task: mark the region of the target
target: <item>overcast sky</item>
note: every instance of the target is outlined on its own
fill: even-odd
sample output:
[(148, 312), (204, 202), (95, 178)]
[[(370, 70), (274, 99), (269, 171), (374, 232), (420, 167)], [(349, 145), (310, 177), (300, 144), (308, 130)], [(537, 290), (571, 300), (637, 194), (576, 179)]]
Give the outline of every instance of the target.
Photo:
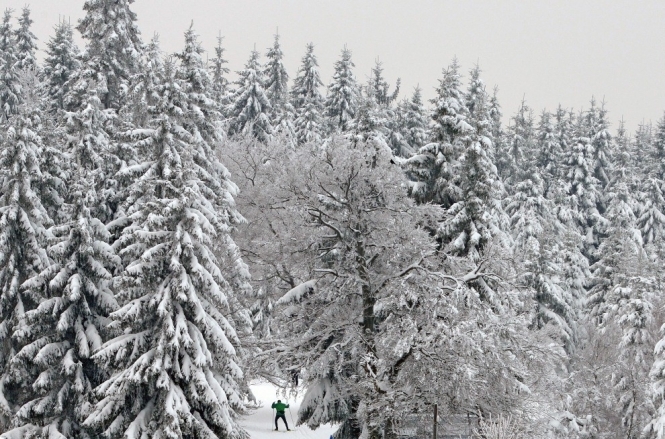
[[(398, 76), (402, 78), (402, 97), (420, 83), (427, 98), (432, 97), (443, 68), (457, 55), (465, 74), (478, 61), (484, 72), (483, 77), (489, 88), (499, 85), (499, 97), (505, 114), (513, 115), (523, 97), (538, 114), (542, 108), (554, 109), (559, 103), (577, 110), (587, 106), (591, 96), (606, 100), (614, 129), (622, 115), (631, 131), (639, 122), (659, 119), (665, 109), (665, 1), (661, 0), (401, 0), (137, 0), (133, 5), (145, 41), (156, 32), (160, 34), (163, 50), (173, 52), (182, 47), (182, 34), (192, 20), (206, 49), (212, 52), (216, 37), (221, 31), (232, 71), (241, 69), (254, 45), (264, 54), (278, 27), (285, 54), (285, 64), (293, 79), (308, 41), (315, 44), (324, 83), (328, 84), (334, 63), (345, 43), (352, 51), (358, 79), (365, 81), (376, 58), (383, 61), (387, 78), (393, 83)], [(82, 16), (83, 0), (28, 0), (33, 12), (34, 28), (42, 49), (60, 15), (70, 17), (73, 24)], [(19, 11), (27, 0), (3, 0), (3, 4)]]

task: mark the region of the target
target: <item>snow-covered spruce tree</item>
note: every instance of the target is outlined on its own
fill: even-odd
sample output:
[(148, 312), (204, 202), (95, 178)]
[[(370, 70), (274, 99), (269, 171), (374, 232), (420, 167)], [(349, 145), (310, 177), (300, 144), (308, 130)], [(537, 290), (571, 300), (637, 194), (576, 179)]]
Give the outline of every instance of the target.
[(303, 58), (292, 88), (290, 92), (291, 104), (295, 112), (294, 128), (297, 140), (299, 144), (311, 142), (317, 143), (321, 141), (325, 131), (325, 123), (323, 119), (323, 98), (319, 89), (323, 84), (320, 78), (317, 59), (313, 52), (314, 48), (314, 44), (310, 43), (307, 46), (306, 53)]
[(314, 54), (314, 43), (307, 43), (306, 52), (301, 61), (301, 65), (295, 78), (293, 86), (290, 92), (291, 103), (297, 112), (303, 108), (309, 99), (320, 108), (323, 108), (323, 98), (319, 89), (323, 84), (320, 77), (318, 60)]
[(653, 156), (654, 144), (654, 130), (650, 121), (649, 123), (641, 122), (638, 126), (635, 132), (632, 144), (631, 152), (633, 153), (634, 166), (638, 169), (644, 169), (651, 170), (653, 169), (651, 161)]
[(297, 143), (296, 134), (296, 129), (294, 124), (295, 116), (295, 111), (289, 102), (288, 83), (288, 75), (283, 64), (283, 54), (279, 40), (279, 35), (275, 33), (273, 46), (269, 49), (266, 56), (268, 60), (266, 64), (264, 73), (266, 94), (271, 104), (270, 115), (270, 119), (274, 134), (282, 136), (291, 141), (294, 145)]
[(544, 110), (541, 114), (537, 129), (536, 140), (537, 144), (536, 151), (535, 162), (537, 166), (541, 171), (545, 185), (545, 195), (551, 195), (550, 191), (556, 192), (556, 186), (560, 186), (563, 174), (560, 164), (563, 160), (561, 146), (556, 136), (556, 132), (552, 114)]
[[(31, 390), (22, 402), (14, 421), (15, 430), (8, 432), (10, 438), (52, 437), (65, 438), (76, 437), (85, 438), (92, 437), (82, 430), (82, 422), (90, 411), (95, 400), (93, 390), (109, 372), (105, 366), (93, 363), (92, 356), (102, 345), (102, 340), (108, 337), (108, 314), (118, 307), (110, 286), (113, 269), (121, 262), (107, 242), (111, 236), (102, 222), (91, 216), (90, 206), (96, 206), (95, 178), (101, 175), (95, 159), (89, 156), (96, 146), (88, 144), (90, 139), (85, 134), (85, 119), (73, 116), (69, 118), (73, 156), (77, 164), (67, 199), (72, 211), (70, 219), (64, 224), (57, 226), (54, 231), (58, 241), (48, 249), (55, 263), (24, 283), (23, 287), (36, 295), (41, 291), (48, 291), (36, 308), (27, 313), (13, 336), (25, 345), (11, 361), (12, 380), (28, 386)], [(87, 105), (102, 106), (99, 101)], [(79, 116), (85, 117), (87, 113), (83, 112)]]
[(650, 371), (650, 375), (652, 384), (651, 395), (654, 410), (649, 423), (645, 428), (643, 433), (646, 437), (650, 437), (656, 439), (661, 439), (665, 438), (665, 326), (661, 326), (660, 331), (661, 339), (655, 344), (654, 355), (654, 360)]
[(608, 192), (609, 205), (606, 213), (607, 225), (604, 231), (605, 237), (597, 249), (595, 256), (597, 260), (591, 267), (593, 275), (589, 283), (589, 293), (587, 304), (592, 321), (600, 326), (607, 324), (612, 309), (616, 304), (610, 303), (607, 296), (616, 288), (622, 287), (621, 282), (625, 281), (629, 276), (639, 274), (633, 271), (638, 265), (638, 260), (642, 260), (643, 265), (647, 262), (642, 246), (642, 237), (637, 225), (637, 220), (634, 210), (634, 203), (625, 181), (618, 181)]
[(8, 118), (17, 111), (20, 98), (20, 89), (18, 79), (18, 72), (15, 66), (18, 59), (15, 38), (15, 33), (11, 26), (12, 10), (6, 8), (0, 27), (0, 122)]
[(431, 143), (425, 145), (412, 157), (407, 162), (407, 174), (411, 180), (410, 191), (413, 197), (420, 202), (433, 202), (448, 208), (461, 198), (460, 179), (460, 157), (464, 148), (462, 138), (474, 130), (467, 121), (468, 111), (464, 103), (464, 94), (461, 88), (461, 77), (459, 73), (459, 65), (455, 57), (450, 65), (444, 71), (437, 90), (437, 96), (431, 102), (435, 107), (432, 114)]
[(66, 101), (67, 108), (75, 110), (79, 108), (91, 82), (103, 87), (100, 97), (104, 109), (112, 108), (118, 110), (123, 104), (130, 77), (140, 69), (141, 54), (143, 45), (140, 38), (140, 33), (136, 24), (136, 15), (129, 7), (134, 0), (86, 0), (84, 6), (85, 16), (80, 21), (77, 27), (86, 44), (81, 61), (81, 68), (70, 78), (69, 91)]
[[(271, 104), (273, 114), (279, 113), (283, 111), (285, 106), (288, 102), (288, 81), (289, 77), (283, 62), (283, 52), (279, 40), (279, 34), (274, 34), (274, 45), (269, 49), (266, 55), (267, 59), (264, 72), (266, 94)], [(273, 116), (273, 124), (275, 119)]]
[(220, 107), (222, 111), (228, 104), (228, 92), (229, 82), (226, 76), (230, 72), (229, 68), (225, 66), (228, 62), (224, 57), (224, 53), (226, 49), (222, 46), (223, 37), (221, 35), (217, 37), (217, 44), (215, 47), (215, 57), (211, 60), (210, 71), (212, 76), (211, 79), (211, 96)]
[[(403, 131), (399, 108), (392, 107), (399, 94), (401, 81), (398, 77), (395, 88), (391, 93), (390, 85), (383, 76), (383, 64), (377, 58), (368, 85), (360, 95), (360, 101), (358, 114), (356, 119), (366, 118), (369, 113), (373, 113), (372, 117), (376, 122), (380, 121), (380, 125), (375, 131), (380, 132), (388, 147), (392, 150), (394, 155), (402, 157), (408, 157), (412, 155), (414, 151), (407, 143), (403, 135)], [(363, 122), (356, 121), (354, 124), (363, 126)], [(371, 111), (368, 105), (371, 103)]]
[(473, 260), (477, 260), (483, 247), (494, 238), (502, 241), (507, 220), (501, 204), (501, 197), (505, 191), (497, 173), (497, 169), (491, 159), (492, 143), (491, 139), (467, 124), (457, 132), (463, 149), (459, 158), (459, 197), (446, 211), (446, 216), (440, 225), (438, 234), (444, 245), (448, 245), (451, 253), (470, 256)]
[(239, 77), (236, 83), (236, 89), (231, 97), (227, 115), (229, 119), (229, 136), (243, 133), (250, 133), (260, 141), (267, 141), (272, 134), (273, 130), (270, 120), (271, 103), (265, 91), (265, 80), (259, 60), (259, 53), (253, 49), (244, 69), (238, 72)]
[(79, 67), (79, 51), (73, 40), (73, 31), (71, 25), (65, 21), (61, 21), (55, 28), (55, 35), (47, 42), (46, 55), (42, 69), (41, 76), (44, 81), (45, 93), (50, 102), (50, 109), (54, 111), (64, 109), (64, 97), (68, 94), (69, 86), (69, 80), (72, 75)]
[[(232, 225), (242, 219), (235, 209), (233, 199), (236, 188), (208, 145), (187, 128), (189, 97), (173, 71), (175, 67), (167, 62), (164, 82), (158, 87), (160, 100), (151, 110), (152, 118), (149, 128), (139, 131), (136, 136), (149, 135), (136, 144), (142, 148), (146, 162), (122, 171), (135, 176), (126, 210), (131, 224), (125, 228), (116, 246), (125, 263), (125, 269), (117, 279), (118, 297), (125, 304), (110, 316), (122, 334), (105, 343), (94, 357), (98, 363), (107, 365), (116, 372), (97, 389), (100, 399), (84, 425), (93, 431), (111, 438), (161, 437), (166, 438), (194, 437), (198, 438), (243, 437), (243, 432), (236, 424), (235, 413), (243, 407), (240, 384), (243, 376), (236, 357), (238, 314), (228, 310), (232, 295), (246, 292), (248, 275), (229, 232)], [(233, 274), (225, 279), (223, 272)]]
[(663, 195), (663, 182), (656, 178), (650, 177), (644, 180), (642, 191), (644, 198), (640, 207), (640, 212), (637, 223), (642, 235), (645, 245), (657, 243), (661, 243), (665, 236), (665, 199)]
[(613, 171), (610, 185), (610, 189), (615, 186), (618, 182), (624, 182), (627, 186), (632, 195), (633, 202), (637, 202), (637, 195), (640, 188), (640, 172), (636, 169), (633, 155), (631, 149), (631, 140), (625, 126), (625, 122), (622, 118), (619, 122), (616, 135), (614, 136), (613, 167)]
[(495, 130), (495, 122), (492, 118), (491, 111), (491, 100), (486, 90), (484, 82), (480, 77), (481, 71), (480, 67), (477, 65), (471, 70), (469, 83), (465, 97), (465, 104), (469, 112), (468, 122), (475, 130), (478, 136), (487, 138), (491, 144), (487, 152), (490, 161), (495, 162), (496, 151), (493, 133)]
[(599, 182), (601, 188), (605, 188), (610, 182), (613, 167), (612, 162), (612, 151), (613, 145), (612, 136), (609, 130), (609, 123), (607, 120), (607, 111), (603, 102), (600, 108), (596, 109), (594, 100), (592, 100), (589, 115), (596, 113), (588, 119), (590, 124), (592, 144), (594, 149), (594, 162), (593, 167), (594, 171), (594, 175)]
[(464, 133), (464, 126), (469, 124), (466, 120), (468, 116), (468, 110), (465, 104), (465, 97), (462, 88), (460, 68), (457, 58), (454, 58), (452, 62), (443, 72), (443, 77), (439, 82), (439, 86), (437, 89), (437, 96), (430, 101), (434, 106), (432, 117), (434, 123), (432, 129), (432, 140), (445, 145), (459, 146), (456, 140), (460, 135), (460, 131)]
[[(374, 96), (372, 88), (367, 88), (366, 93), (362, 93), (358, 98), (358, 104), (355, 118), (347, 125), (347, 137), (351, 140), (353, 144), (370, 144), (377, 148), (389, 148), (387, 126), (388, 122), (387, 113), (377, 102)], [(400, 150), (393, 152), (398, 154)]]
[(429, 141), (429, 133), (428, 126), (429, 122), (422, 99), (422, 90), (418, 85), (414, 90), (414, 92), (410, 99), (404, 101), (401, 113), (402, 121), (401, 123), (403, 132), (402, 133), (404, 139), (412, 151), (417, 151)]
[[(652, 395), (649, 376), (650, 369), (653, 363), (654, 329), (654, 302), (658, 295), (655, 291), (656, 285), (652, 277), (636, 275), (632, 272), (616, 286), (609, 298), (616, 310), (614, 318), (621, 329), (621, 338), (619, 342), (619, 362), (615, 372), (614, 382), (621, 410), (623, 433), (624, 437), (634, 439), (643, 437), (643, 430), (647, 426), (654, 411), (651, 399)], [(639, 264), (644, 261), (633, 260)], [(634, 269), (639, 267), (633, 264)]]
[(578, 231), (584, 236), (583, 250), (586, 257), (591, 260), (598, 244), (599, 234), (605, 220), (599, 212), (598, 208), (601, 202), (601, 194), (598, 181), (594, 175), (594, 150), (591, 139), (580, 133), (585, 129), (580, 119), (577, 129), (578, 133), (574, 139), (570, 153), (568, 153), (567, 174), (565, 178), (570, 202)]
[(202, 57), (204, 51), (192, 26), (185, 33), (185, 46), (182, 52), (175, 54), (179, 61), (177, 76), (182, 90), (187, 96), (185, 103), (186, 113), (183, 123), (189, 132), (206, 143), (207, 147), (213, 147), (212, 143), (220, 139), (220, 122), (221, 116), (218, 110), (218, 106), (211, 96), (212, 88), (212, 82)]
[(35, 294), (42, 293), (44, 298), (37, 308), (27, 312), (23, 323), (15, 332), (14, 337), (24, 346), (12, 361), (11, 380), (27, 390), (26, 395), (18, 401), (21, 405), (15, 420), (16, 434), (21, 436), (35, 434), (42, 430), (57, 437), (58, 432), (65, 437), (78, 437), (81, 419), (88, 412), (93, 397), (92, 390), (103, 375), (103, 369), (94, 367), (90, 357), (95, 349), (101, 346), (101, 337), (105, 330), (107, 322), (104, 318), (116, 305), (109, 287), (111, 271), (119, 261), (105, 241), (110, 237), (103, 223), (90, 213), (95, 208), (101, 215), (106, 205), (96, 192), (97, 180), (106, 176), (104, 151), (108, 150), (109, 140), (102, 126), (113, 114), (113, 110), (104, 110), (96, 89), (91, 87), (85, 96), (84, 107), (78, 112), (67, 113), (67, 149), (76, 166), (68, 182), (69, 192), (66, 199), (71, 214), (63, 224), (53, 228), (58, 241), (48, 249), (55, 263), (24, 283), (23, 287)]
[(22, 10), (22, 13), (18, 20), (19, 27), (16, 29), (15, 34), (16, 54), (17, 60), (15, 67), (20, 70), (32, 70), (37, 68), (37, 61), (35, 56), (36, 46), (36, 37), (30, 29), (33, 22), (30, 16), (30, 10), (29, 6), (25, 6)]
[(653, 141), (653, 155), (654, 163), (652, 164), (653, 168), (653, 175), (661, 181), (665, 181), (665, 114), (657, 123)]
[(351, 51), (344, 46), (339, 60), (335, 62), (333, 78), (328, 87), (328, 92), (325, 103), (325, 111), (330, 121), (333, 130), (346, 131), (350, 123), (356, 115), (360, 91), (352, 70), (355, 65), (351, 59)]
[(515, 270), (519, 273), (519, 281), (533, 292), (535, 308), (531, 327), (541, 329), (548, 325), (552, 326), (558, 338), (564, 345), (567, 351), (571, 352), (578, 336), (577, 323), (579, 316), (579, 305), (583, 299), (575, 289), (567, 288), (564, 277), (564, 254), (569, 251), (558, 238), (565, 232), (565, 227), (557, 217), (553, 201), (546, 198), (542, 171), (531, 161), (520, 173), (514, 194), (506, 199), (506, 212), (510, 217), (513, 240), (513, 253), (515, 258), (521, 262), (520, 267)]
[[(470, 120), (475, 122), (482, 121), (487, 121), (490, 125), (482, 128), (482, 131), (486, 131), (491, 138), (492, 133), (491, 126), (491, 119), (489, 113), (490, 103), (490, 99), (487, 93), (484, 81), (480, 78), (481, 71), (480, 66), (476, 65), (470, 72), (469, 82), (465, 98), (465, 105), (468, 110)], [(475, 127), (478, 132), (478, 127)]]
[(503, 116), (503, 113), (498, 98), (498, 87), (494, 86), (492, 97), (490, 98), (489, 105), (488, 109), (490, 117), (492, 121), (492, 135), (494, 139), (496, 146), (495, 150), (499, 149), (498, 145), (501, 143), (503, 136), (503, 132), (501, 120)]
[(140, 127), (147, 125), (149, 117), (149, 108), (155, 104), (158, 98), (155, 92), (156, 86), (161, 82), (163, 73), (164, 55), (160, 48), (159, 35), (154, 35), (146, 47), (143, 53), (142, 69), (134, 75), (131, 79), (127, 97), (130, 103), (123, 113), (129, 126)]
[(383, 76), (383, 63), (377, 59), (375, 65), (372, 69), (372, 75), (370, 79), (369, 85), (372, 91), (371, 93), (379, 106), (385, 107), (390, 107), (392, 103), (396, 100), (399, 94), (401, 81), (398, 77), (395, 88), (392, 92), (389, 91), (390, 86)]
[(513, 188), (519, 179), (520, 171), (528, 162), (532, 160), (536, 147), (536, 137), (532, 110), (527, 105), (523, 99), (517, 112), (513, 117), (505, 135), (505, 141), (502, 145), (502, 150), (497, 151), (497, 166), (500, 171), (500, 175), (508, 188)]
[(2, 149), (0, 153), (0, 355), (0, 430), (6, 430), (14, 416), (15, 404), (19, 403), (29, 391), (21, 382), (12, 382), (9, 373), (9, 367), (21, 345), (18, 339), (11, 336), (24, 320), (24, 312), (37, 304), (42, 296), (41, 292), (27, 290), (21, 287), (25, 281), (50, 265), (46, 252), (47, 239), (51, 236), (47, 229), (52, 223), (40, 195), (39, 187), (44, 183), (40, 167), (44, 145), (37, 131), (40, 122), (36, 109), (22, 106), (18, 114), (13, 117), (2, 136)]

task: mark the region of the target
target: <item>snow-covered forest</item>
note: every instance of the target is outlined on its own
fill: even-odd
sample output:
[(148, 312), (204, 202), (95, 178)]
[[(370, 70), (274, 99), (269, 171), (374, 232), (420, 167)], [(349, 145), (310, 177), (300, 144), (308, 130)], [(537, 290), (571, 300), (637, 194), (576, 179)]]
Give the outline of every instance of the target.
[(176, 53), (163, 53), (157, 36), (144, 41), (129, 0), (85, 0), (85, 17), (74, 26), (61, 21), (48, 41), (35, 41), (29, 9), (5, 11), (0, 27), (0, 438), (246, 438), (238, 422), (252, 400), (249, 382), (266, 380), (286, 389), (302, 386), (307, 390), (296, 421), (314, 428), (329, 423), (339, 425), (334, 439), (396, 438), (404, 415), (430, 413), (435, 403), (441, 415), (473, 415), (485, 419), (510, 419), (508, 438), (665, 438), (665, 352), (662, 269), (665, 258), (665, 119), (628, 133), (621, 121), (611, 121), (605, 104), (592, 99), (582, 112), (565, 107), (536, 112), (525, 102), (517, 109), (502, 109), (497, 90), (484, 83), (480, 66), (462, 66), (454, 59), (444, 68), (433, 99), (426, 102), (420, 88), (405, 91), (386, 81), (380, 61), (367, 82), (356, 78), (351, 47), (341, 47), (332, 78), (320, 77), (315, 44), (288, 50), (303, 52), (299, 70), (287, 73), (278, 34), (267, 48), (250, 52), (244, 68), (235, 75), (228, 70), (223, 40), (201, 41), (194, 27), (183, 29), (182, 49)]

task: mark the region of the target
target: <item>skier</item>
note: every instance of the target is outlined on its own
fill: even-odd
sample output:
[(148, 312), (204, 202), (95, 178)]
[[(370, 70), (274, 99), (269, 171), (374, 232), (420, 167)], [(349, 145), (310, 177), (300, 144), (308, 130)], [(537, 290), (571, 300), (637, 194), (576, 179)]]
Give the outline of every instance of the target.
[(290, 406), (281, 402), (281, 400), (277, 400), (277, 402), (272, 404), (272, 408), (276, 410), (275, 425), (275, 431), (278, 431), (278, 421), (281, 417), (286, 427), (287, 431), (290, 431), (285, 415), (285, 409)]

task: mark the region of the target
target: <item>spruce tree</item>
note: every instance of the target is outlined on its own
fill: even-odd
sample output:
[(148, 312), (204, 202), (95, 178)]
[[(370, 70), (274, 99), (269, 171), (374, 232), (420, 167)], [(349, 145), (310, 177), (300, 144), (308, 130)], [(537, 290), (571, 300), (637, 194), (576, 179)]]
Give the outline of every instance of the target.
[(328, 93), (325, 104), (325, 108), (326, 114), (329, 118), (333, 128), (343, 132), (347, 130), (351, 122), (355, 117), (357, 112), (359, 95), (359, 88), (352, 70), (355, 65), (351, 59), (351, 51), (344, 46), (339, 60), (335, 62), (333, 78), (328, 88)]
[(312, 101), (318, 108), (323, 108), (323, 98), (319, 89), (323, 84), (320, 78), (319, 65), (316, 57), (313, 52), (314, 48), (313, 43), (308, 43), (305, 54), (302, 58), (300, 67), (297, 74), (292, 88), (290, 92), (291, 103), (295, 110), (300, 114), (299, 110), (306, 106), (308, 100)]
[(568, 157), (566, 181), (570, 205), (576, 220), (576, 226), (578, 230), (584, 237), (584, 255), (591, 260), (599, 243), (599, 235), (603, 226), (604, 219), (598, 209), (601, 202), (601, 194), (598, 181), (594, 174), (594, 149), (591, 138), (584, 135), (585, 131), (584, 122), (580, 116), (576, 129), (577, 133), (573, 141)]
[(479, 136), (470, 126), (466, 132), (459, 132), (464, 148), (460, 161), (460, 168), (461, 174), (459, 186), (460, 192), (460, 198), (447, 209), (447, 214), (439, 229), (439, 236), (444, 244), (449, 246), (452, 253), (468, 256), (474, 260), (478, 259), (483, 248), (494, 238), (501, 238), (503, 234), (503, 226), (506, 221), (500, 198), (504, 191), (495, 166), (492, 162), (489, 152), (492, 148), (491, 140), (487, 137)]
[(384, 138), (383, 142), (390, 148), (394, 156), (409, 157), (414, 151), (407, 143), (404, 137), (399, 105), (396, 109), (393, 105), (399, 94), (401, 81), (398, 77), (394, 90), (390, 92), (390, 86), (383, 76), (383, 63), (376, 59), (368, 85), (364, 88), (365, 94), (361, 91), (358, 115), (353, 125), (362, 125), (361, 119), (371, 114), (377, 126), (374, 130)]
[(414, 151), (418, 150), (427, 143), (429, 137), (428, 120), (422, 99), (422, 89), (417, 85), (411, 98), (405, 101), (401, 115), (402, 116), (403, 136), (410, 148)]
[(537, 154), (535, 158), (536, 165), (541, 169), (545, 184), (545, 194), (550, 194), (550, 190), (556, 191), (555, 186), (559, 185), (563, 174), (563, 170), (560, 166), (563, 160), (560, 142), (557, 139), (555, 126), (552, 119), (552, 114), (544, 110), (541, 114), (536, 135), (537, 149), (536, 147)]
[(314, 142), (316, 143), (321, 141), (325, 132), (325, 123), (323, 119), (324, 101), (319, 88), (323, 85), (319, 72), (317, 59), (313, 52), (314, 48), (313, 44), (309, 43), (306, 50), (306, 54), (303, 56), (299, 70), (290, 93), (291, 97), (291, 104), (295, 112), (295, 117), (294, 124), (296, 137), (299, 144)]
[(16, 113), (20, 99), (20, 89), (18, 81), (18, 72), (16, 68), (17, 59), (17, 50), (15, 38), (15, 33), (12, 28), (11, 21), (13, 11), (10, 9), (6, 9), (0, 26), (0, 121)]
[(519, 180), (520, 170), (532, 159), (535, 152), (535, 131), (532, 111), (523, 99), (517, 112), (513, 117), (509, 126), (505, 137), (505, 141), (502, 146), (503, 150), (497, 151), (497, 161), (501, 176), (507, 187), (514, 188), (515, 183)]
[(651, 160), (653, 156), (654, 144), (654, 131), (651, 123), (643, 122), (639, 124), (635, 133), (632, 148), (635, 169), (641, 169), (650, 171), (653, 170), (653, 163)]
[(644, 430), (643, 434), (651, 436), (657, 439), (663, 439), (665, 436), (665, 328), (661, 327), (660, 332), (661, 339), (655, 344), (654, 353), (654, 360), (650, 371), (650, 375), (652, 382), (652, 392), (651, 394), (654, 410), (651, 421)]
[(79, 67), (79, 51), (73, 40), (73, 30), (69, 23), (62, 21), (55, 28), (55, 35), (47, 42), (46, 56), (42, 70), (41, 75), (45, 83), (45, 90), (46, 96), (49, 100), (50, 109), (54, 111), (64, 109), (64, 98), (69, 92), (69, 80), (74, 73)]
[(567, 248), (560, 238), (565, 232), (565, 227), (556, 215), (556, 211), (553, 201), (545, 198), (545, 182), (541, 175), (542, 171), (532, 162), (528, 162), (520, 173), (514, 194), (506, 199), (506, 213), (510, 216), (511, 228), (513, 236), (513, 252), (515, 257), (522, 262), (521, 266), (520, 281), (532, 290), (535, 307), (532, 328), (541, 329), (549, 325), (553, 327), (558, 338), (564, 345), (567, 351), (571, 352), (578, 336), (577, 323), (579, 316), (578, 306), (582, 299), (574, 289), (568, 288), (564, 280), (564, 255), (568, 252), (577, 250), (573, 248)]
[(482, 138), (486, 138), (491, 145), (487, 152), (489, 158), (493, 163), (495, 160), (495, 144), (493, 134), (495, 130), (495, 123), (490, 112), (491, 108), (491, 100), (486, 90), (484, 82), (480, 77), (481, 69), (477, 64), (470, 72), (470, 79), (465, 98), (465, 104), (469, 112), (468, 122), (475, 130), (477, 135)]
[(3, 135), (0, 159), (0, 345), (0, 429), (10, 428), (9, 422), (14, 418), (13, 408), (30, 393), (30, 388), (10, 373), (10, 367), (23, 344), (19, 337), (13, 336), (25, 318), (25, 312), (37, 305), (43, 296), (41, 292), (24, 288), (24, 282), (51, 264), (46, 252), (47, 241), (51, 236), (47, 228), (53, 223), (43, 203), (39, 189), (44, 183), (40, 167), (44, 145), (38, 132), (39, 116), (37, 108), (24, 108), (12, 119)]
[[(597, 116), (593, 117), (591, 131), (590, 133), (594, 150), (594, 175), (599, 182), (601, 188), (605, 188), (610, 182), (613, 167), (612, 162), (612, 149), (613, 143), (612, 136), (609, 130), (609, 123), (607, 120), (607, 112), (604, 102), (597, 111)], [(588, 111), (591, 113), (596, 103), (592, 100), (592, 110)]]
[[(378, 104), (373, 93), (373, 89), (368, 88), (366, 94), (364, 93), (359, 96), (356, 116), (348, 126), (348, 137), (351, 139), (353, 144), (364, 143), (373, 145), (379, 148), (389, 148), (388, 141), (387, 128), (388, 120), (386, 116), (386, 111)], [(392, 153), (398, 153), (401, 151), (397, 150)]]
[(608, 323), (611, 310), (614, 305), (608, 297), (615, 288), (622, 287), (621, 283), (634, 274), (633, 271), (636, 267), (636, 261), (644, 257), (641, 233), (637, 226), (637, 220), (634, 210), (634, 204), (626, 182), (618, 179), (608, 191), (609, 204), (605, 215), (608, 223), (603, 231), (605, 237), (598, 247), (595, 256), (597, 260), (591, 267), (593, 275), (589, 283), (589, 294), (587, 303), (590, 311), (590, 315), (596, 324), (603, 325)]
[[(288, 102), (288, 81), (289, 77), (283, 63), (283, 54), (279, 40), (279, 34), (274, 34), (274, 45), (269, 49), (266, 55), (268, 60), (265, 67), (264, 73), (266, 94), (271, 104), (273, 114), (278, 114), (284, 111), (284, 108)], [(273, 115), (273, 125), (277, 119)]]
[[(613, 153), (614, 167), (610, 187), (613, 187), (619, 180), (627, 184), (628, 188), (633, 194), (637, 194), (639, 187), (639, 173), (634, 164), (634, 158), (631, 149), (631, 140), (625, 127), (625, 122), (622, 118), (619, 122), (616, 135), (614, 138), (614, 149)], [(637, 198), (633, 195), (633, 199)]]
[(461, 147), (457, 138), (464, 135), (468, 129), (469, 125), (467, 121), (468, 113), (465, 103), (465, 96), (462, 90), (461, 75), (459, 71), (460, 66), (456, 57), (452, 62), (443, 72), (443, 78), (439, 81), (439, 85), (437, 89), (437, 96), (430, 101), (434, 106), (432, 117), (433, 122), (432, 135), (432, 140), (443, 145), (449, 145), (458, 152)]
[(30, 17), (30, 10), (29, 6), (25, 6), (22, 10), (22, 13), (18, 20), (19, 26), (15, 32), (16, 55), (17, 59), (15, 67), (20, 70), (33, 70), (37, 68), (37, 63), (35, 55), (36, 47), (36, 37), (30, 29), (33, 21)]
[(652, 166), (654, 176), (660, 180), (665, 182), (665, 115), (657, 122), (656, 130), (653, 141), (654, 148), (653, 149), (653, 156), (654, 162)]
[(446, 209), (462, 198), (460, 163), (460, 158), (465, 147), (464, 138), (474, 131), (467, 121), (468, 111), (464, 103), (464, 94), (461, 88), (461, 77), (459, 71), (460, 67), (455, 57), (450, 65), (444, 71), (437, 90), (437, 96), (430, 102), (435, 106), (432, 113), (431, 143), (425, 145), (412, 157), (407, 161), (407, 173), (412, 181), (409, 192), (420, 202), (433, 202), (439, 204)]
[(492, 122), (492, 135), (497, 145), (494, 149), (499, 150), (500, 148), (498, 147), (499, 143), (502, 139), (503, 132), (501, 122), (503, 115), (502, 111), (501, 106), (498, 99), (498, 87), (494, 86), (492, 97), (490, 98), (488, 111)]
[(211, 96), (220, 107), (222, 111), (228, 103), (228, 90), (229, 82), (226, 76), (230, 72), (229, 68), (225, 66), (228, 62), (224, 57), (225, 48), (222, 45), (223, 38), (221, 35), (217, 37), (217, 44), (215, 47), (215, 57), (212, 59), (210, 69), (212, 76)]
[(127, 121), (128, 125), (138, 128), (145, 126), (149, 117), (149, 108), (155, 104), (157, 98), (154, 92), (156, 86), (161, 82), (163, 73), (164, 55), (160, 49), (159, 35), (154, 35), (148, 44), (143, 54), (144, 58), (142, 63), (143, 69), (135, 74), (131, 79), (128, 94), (128, 99), (130, 104), (124, 114), (130, 119)]
[(104, 110), (111, 108), (118, 110), (123, 105), (125, 91), (132, 75), (140, 69), (141, 54), (143, 46), (140, 37), (140, 33), (136, 24), (137, 17), (130, 7), (134, 0), (86, 0), (83, 7), (85, 15), (77, 27), (86, 43), (85, 50), (82, 55), (81, 69), (70, 80), (70, 94), (67, 100), (67, 107), (76, 110), (81, 105), (90, 83), (93, 82), (103, 87), (100, 96)]
[(228, 111), (230, 135), (249, 133), (261, 141), (267, 141), (274, 130), (270, 121), (271, 103), (265, 91), (265, 81), (259, 61), (259, 53), (253, 49), (243, 71), (238, 72), (237, 88), (232, 96)]
[(177, 75), (184, 92), (188, 97), (186, 104), (187, 115), (185, 119), (188, 130), (208, 144), (212, 143), (218, 140), (220, 136), (220, 128), (219, 124), (221, 117), (216, 103), (212, 97), (212, 81), (202, 58), (204, 51), (192, 26), (185, 33), (185, 48), (175, 56), (180, 60)]
[[(70, 187), (68, 201), (73, 210), (71, 219), (56, 229), (58, 241), (49, 251), (56, 262), (23, 285), (36, 293), (46, 289), (49, 295), (34, 309), (28, 312), (14, 336), (26, 344), (12, 361), (12, 371), (17, 381), (26, 383), (32, 390), (24, 403), (17, 411), (15, 423), (18, 432), (23, 432), (22, 438), (37, 434), (64, 437), (90, 437), (81, 427), (95, 400), (93, 390), (109, 371), (104, 365), (96, 364), (91, 359), (94, 352), (101, 348), (103, 339), (108, 337), (107, 316), (118, 307), (110, 285), (113, 270), (120, 262), (114, 251), (108, 244), (110, 235), (103, 223), (91, 215), (90, 207), (97, 203), (94, 181), (97, 173), (92, 162), (87, 162), (88, 146), (84, 141), (73, 147), (77, 163), (76, 174)], [(88, 121), (70, 119), (70, 123), (77, 125)]]
[(663, 182), (653, 177), (645, 179), (642, 189), (644, 196), (640, 210), (640, 214), (637, 220), (637, 224), (641, 232), (645, 245), (654, 244), (661, 244), (665, 238), (665, 198), (663, 195)]
[(183, 92), (171, 64), (166, 65), (164, 83), (158, 87), (160, 101), (153, 109), (147, 138), (138, 143), (147, 159), (146, 163), (124, 171), (136, 176), (127, 202), (128, 224), (117, 245), (125, 262), (125, 269), (117, 279), (119, 297), (125, 305), (111, 315), (122, 334), (106, 343), (94, 356), (100, 364), (106, 364), (118, 372), (97, 388), (100, 400), (85, 422), (86, 426), (111, 438), (172, 437), (243, 437), (235, 419), (235, 412), (242, 408), (243, 397), (240, 385), (243, 377), (236, 355), (238, 344), (236, 329), (241, 329), (237, 314), (231, 312), (229, 305), (234, 294), (247, 291), (248, 274), (229, 233), (231, 225), (241, 219), (233, 204), (235, 187), (210, 147), (189, 130), (183, 119), (187, 114), (189, 95)]
[(372, 69), (372, 74), (369, 85), (371, 89), (371, 93), (379, 106), (384, 107), (389, 107), (397, 99), (400, 89), (401, 80), (398, 78), (396, 83), (395, 90), (391, 93), (389, 90), (390, 86), (385, 79), (383, 75), (383, 63), (377, 59), (375, 65)]

